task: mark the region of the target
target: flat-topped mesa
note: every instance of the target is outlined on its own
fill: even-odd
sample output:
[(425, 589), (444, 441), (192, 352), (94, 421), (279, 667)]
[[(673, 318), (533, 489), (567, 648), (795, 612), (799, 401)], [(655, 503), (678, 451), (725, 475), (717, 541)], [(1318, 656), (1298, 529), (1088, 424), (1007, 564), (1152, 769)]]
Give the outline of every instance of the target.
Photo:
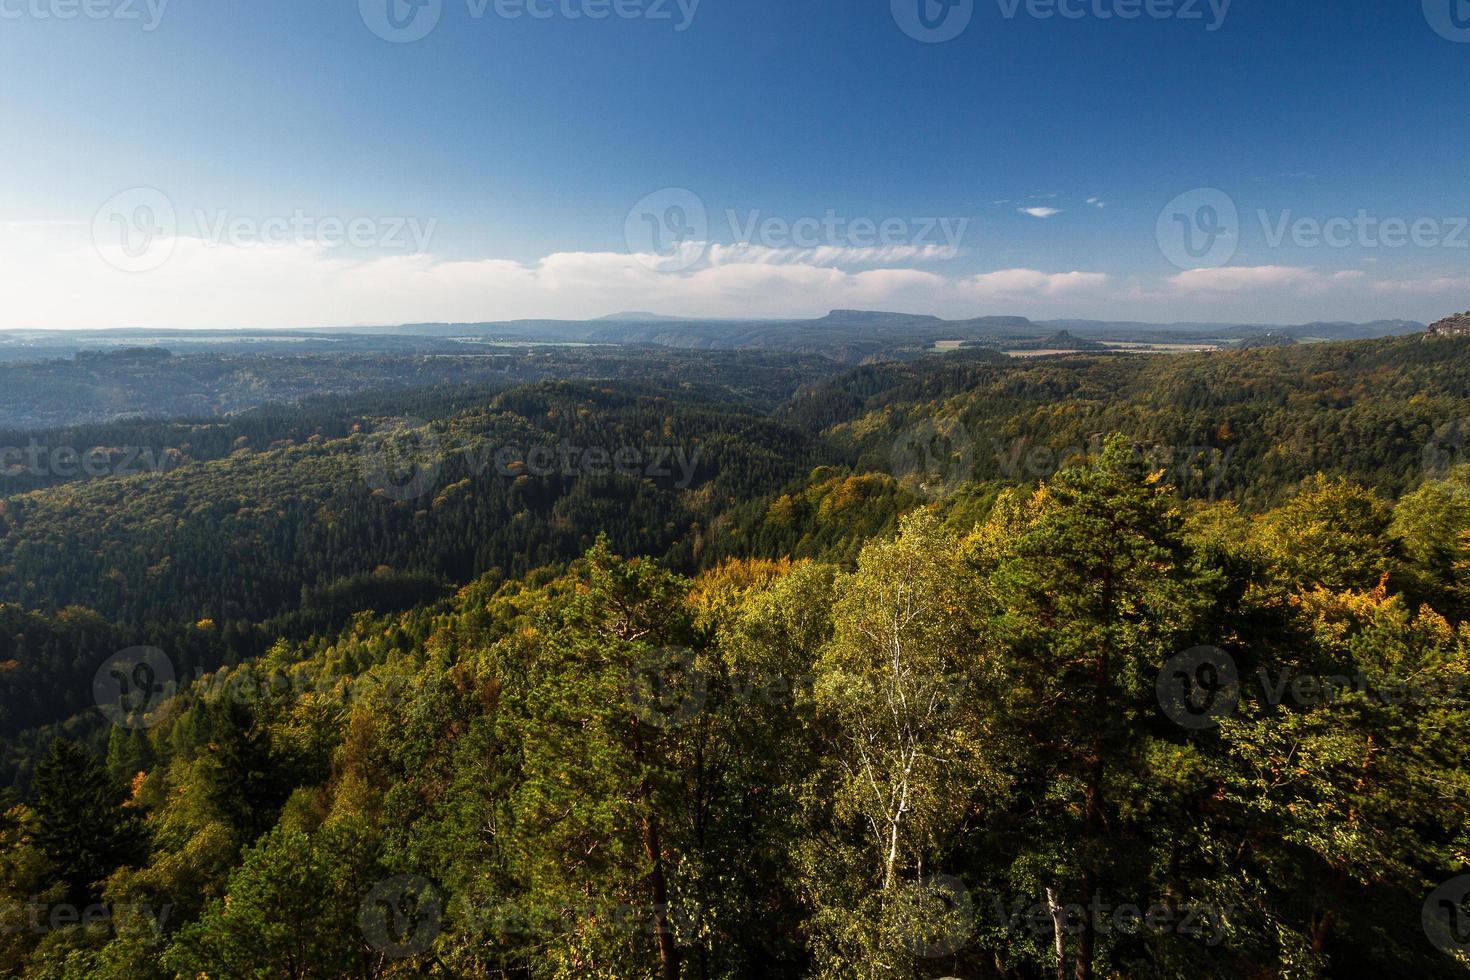
[(1470, 336), (1470, 311), (1448, 317), (1429, 326), (1427, 332), (1431, 336)]

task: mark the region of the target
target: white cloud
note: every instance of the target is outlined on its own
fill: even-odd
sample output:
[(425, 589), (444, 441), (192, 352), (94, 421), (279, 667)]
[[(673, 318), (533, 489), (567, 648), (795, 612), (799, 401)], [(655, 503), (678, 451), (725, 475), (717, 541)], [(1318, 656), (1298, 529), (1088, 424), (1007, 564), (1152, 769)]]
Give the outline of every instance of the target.
[(1107, 207), (1106, 202), (1096, 197), (1091, 197), (1087, 199), (1086, 203), (1096, 208), (1101, 209)]
[(720, 265), (749, 263), (768, 264), (809, 264), (823, 266), (846, 266), (915, 263), (950, 260), (961, 254), (959, 248), (939, 245), (899, 245), (862, 247), (840, 246), (823, 246), (812, 248), (778, 248), (744, 243), (731, 245), (715, 244), (707, 246), (710, 265)]
[(1042, 219), (1050, 218), (1058, 214), (1062, 213), (1060, 209), (1044, 206), (1019, 208), (1019, 213)]
[(1016, 268), (978, 275), (957, 284), (964, 293), (979, 298), (983, 297), (1056, 296), (1099, 291), (1110, 285), (1111, 279), (1107, 274), (1082, 272), (1046, 273), (1034, 269)]
[[(1361, 320), (1404, 317), (1433, 318), (1443, 301), (1434, 299), (1434, 294), (1470, 292), (1470, 278), (1452, 277), (1398, 281), (1373, 279), (1366, 271), (1356, 269), (1328, 272), (1309, 267), (1257, 266), (1191, 270), (1174, 275), (1167, 282), (1173, 294), (1203, 308), (1225, 313), (1246, 305), (1277, 311), (1269, 316), (1257, 314), (1250, 318), (1258, 322), (1287, 322), (1320, 319)], [(1412, 297), (1414, 307), (1406, 310), (1401, 299), (1373, 304), (1374, 296)]]
[(939, 245), (851, 248), (779, 249), (753, 245), (687, 245), (684, 252), (667, 258), (610, 252), (558, 252), (530, 262), (496, 259), (445, 261), (426, 255), (356, 255), (309, 242), (284, 245), (216, 245), (185, 236), (157, 244), (172, 255), (154, 271), (126, 274), (107, 264), (92, 246), (88, 229), (0, 227), (0, 328), (199, 327), (299, 327), (552, 317), (581, 319), (614, 310), (653, 308), (695, 316), (775, 316), (825, 313), (829, 308), (870, 306), (943, 311), (973, 316), (971, 287), (917, 266), (954, 257), (957, 250)]
[(1202, 319), (1278, 322), (1411, 316), (1425, 321), (1465, 307), (1470, 278), (1452, 275), (1390, 281), (1359, 270), (1336, 272), (1281, 265), (1195, 270), (1160, 279), (1121, 279), (1099, 271), (1015, 267), (962, 276), (925, 265), (954, 255), (942, 246), (795, 249), (695, 244), (673, 258), (587, 251), (557, 252), (529, 262), (504, 259), (444, 260), (428, 255), (354, 253), (308, 242), (279, 246), (213, 245), (193, 236), (174, 239), (171, 259), (151, 272), (128, 274), (109, 266), (93, 247), (89, 227), (59, 223), (0, 224), (0, 329), (130, 326), (193, 328), (340, 326), (432, 321), (471, 322), (522, 318), (585, 318), (623, 309), (649, 309), (688, 316), (761, 317), (821, 315), (831, 308), (888, 308), (959, 318), (1008, 311), (1037, 318), (1074, 317), (1162, 321)]
[(1173, 276), (1170, 281), (1176, 289), (1185, 292), (1226, 292), (1251, 289), (1313, 286), (1321, 281), (1319, 275), (1310, 268), (1279, 266), (1260, 266), (1256, 267), (1229, 267), (1189, 270)]

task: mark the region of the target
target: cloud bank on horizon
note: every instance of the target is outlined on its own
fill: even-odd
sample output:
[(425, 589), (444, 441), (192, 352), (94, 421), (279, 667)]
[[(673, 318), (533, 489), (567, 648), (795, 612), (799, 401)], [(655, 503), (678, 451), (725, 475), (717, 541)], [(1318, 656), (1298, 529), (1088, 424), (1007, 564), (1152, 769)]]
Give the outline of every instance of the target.
[(1280, 310), (1276, 322), (1410, 318), (1427, 320), (1463, 306), (1470, 276), (1396, 279), (1358, 270), (1328, 271), (1305, 266), (1265, 265), (1186, 270), (1152, 279), (1081, 269), (1003, 268), (977, 274), (955, 274), (942, 268), (954, 255), (943, 247), (797, 248), (685, 243), (698, 257), (569, 250), (531, 261), (438, 259), (432, 254), (360, 255), (316, 242), (231, 244), (184, 236), (156, 243), (168, 260), (145, 272), (125, 272), (126, 257), (95, 248), (85, 226), (56, 223), (0, 223), (0, 263), (6, 279), (25, 284), (0, 305), (0, 329), (35, 328), (88, 329), (121, 326), (164, 328), (293, 328), (421, 322), (479, 322), (528, 318), (585, 319), (629, 308), (690, 317), (816, 317), (834, 308), (882, 308), (960, 318), (991, 314), (1155, 321), (1261, 320), (1260, 309)]

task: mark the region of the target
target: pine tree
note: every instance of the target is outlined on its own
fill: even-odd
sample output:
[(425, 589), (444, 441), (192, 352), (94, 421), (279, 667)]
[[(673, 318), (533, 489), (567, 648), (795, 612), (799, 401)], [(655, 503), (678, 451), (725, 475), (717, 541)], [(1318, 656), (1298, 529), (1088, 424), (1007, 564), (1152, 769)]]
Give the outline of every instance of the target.
[(81, 908), (96, 902), (100, 895), (100, 883), (118, 867), (142, 858), (143, 833), (137, 818), (122, 807), (123, 793), (104, 768), (81, 746), (58, 738), (51, 747), (35, 774), (36, 842), (54, 867), (54, 873), (66, 886), (68, 902)]
[[(1148, 721), (1157, 716), (1153, 685), (1166, 659), (1188, 645), (1209, 593), (1190, 565), (1176, 500), (1159, 473), (1151, 473), (1128, 441), (1115, 436), (1091, 464), (1063, 471), (1034, 497), (1013, 527), (990, 535), (1000, 540), (999, 553), (991, 556), (990, 592), (1000, 604), (998, 627), (1010, 649), (1012, 726), (1031, 751), (1024, 767), (1029, 794), (1028, 845), (1016, 865), (1039, 877), (1037, 889), (1056, 896), (1052, 908), (1069, 903), (1088, 908), (1120, 887), (1154, 829), (1130, 824), (1130, 810), (1148, 771)], [(1097, 921), (1087, 915), (1076, 929), (1073, 972), (1078, 980), (1091, 980), (1098, 951)]]

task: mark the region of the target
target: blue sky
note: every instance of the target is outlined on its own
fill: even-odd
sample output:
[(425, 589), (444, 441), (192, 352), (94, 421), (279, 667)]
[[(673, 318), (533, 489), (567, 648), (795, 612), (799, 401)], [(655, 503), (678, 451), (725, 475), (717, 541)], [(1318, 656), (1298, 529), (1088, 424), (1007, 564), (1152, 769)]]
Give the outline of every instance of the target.
[[(439, 0), (435, 28), (419, 41), (390, 43), (368, 27), (389, 0), (166, 0), (63, 0), (0, 0), (0, 279), (0, 326), (297, 326), (417, 320), (599, 315), (628, 307), (688, 315), (804, 315), (843, 305), (886, 306), (961, 317), (988, 313), (1163, 320), (1432, 318), (1470, 305), (1470, 117), (1470, 2), (1269, 0), (1061, 0), (1073, 16), (1047, 16), (1048, 0), (974, 0), (968, 24), (952, 41), (928, 44), (905, 33), (921, 2), (944, 31), (968, 11), (927, 0), (639, 0), (591, 20), (599, 0), (536, 0), (551, 17), (502, 17), (494, 0)], [(631, 210), (648, 195), (661, 243)], [(1187, 228), (1195, 243), (1224, 243), (1207, 256), (1179, 249)], [(131, 224), (144, 239), (108, 240)], [(1219, 219), (1222, 200), (1239, 220)]]

